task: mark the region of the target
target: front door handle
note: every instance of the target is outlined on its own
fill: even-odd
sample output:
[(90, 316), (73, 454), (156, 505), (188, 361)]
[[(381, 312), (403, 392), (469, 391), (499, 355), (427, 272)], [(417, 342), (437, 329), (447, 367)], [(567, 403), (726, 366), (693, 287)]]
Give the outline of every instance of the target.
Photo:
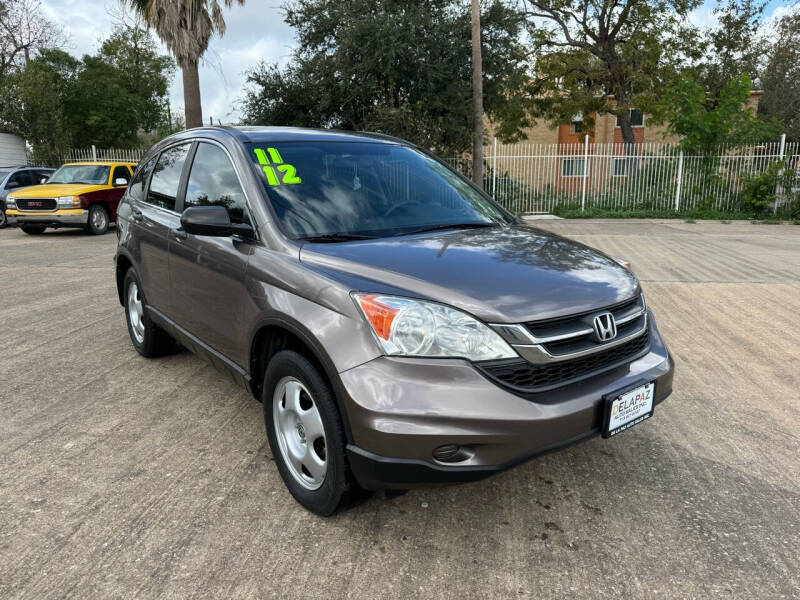
[(139, 222), (143, 221), (143, 213), (139, 210), (133, 207), (132, 212), (132, 216), (135, 221)]
[(178, 241), (183, 241), (187, 239), (188, 235), (183, 228), (178, 228), (176, 229), (171, 229), (171, 232), (174, 238)]

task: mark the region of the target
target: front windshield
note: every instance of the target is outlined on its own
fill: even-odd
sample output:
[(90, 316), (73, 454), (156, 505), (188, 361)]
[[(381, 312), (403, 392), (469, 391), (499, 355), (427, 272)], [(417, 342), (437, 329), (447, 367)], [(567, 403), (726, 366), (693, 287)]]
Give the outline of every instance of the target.
[(300, 239), (329, 236), (383, 237), (452, 226), (478, 227), (511, 222), (510, 218), (447, 167), (430, 157), (409, 147), (369, 142), (277, 142), (273, 144), (252, 144), (249, 149), (253, 161), (259, 164), (267, 194), (281, 224), (291, 238)]
[(59, 169), (48, 179), (47, 184), (82, 184), (107, 185), (108, 181), (110, 166), (82, 165), (65, 165)]

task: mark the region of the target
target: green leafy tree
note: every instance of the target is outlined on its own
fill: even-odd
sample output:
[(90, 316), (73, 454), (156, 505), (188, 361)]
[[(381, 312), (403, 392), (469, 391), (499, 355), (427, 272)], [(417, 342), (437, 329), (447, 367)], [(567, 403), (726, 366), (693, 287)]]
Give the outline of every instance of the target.
[(2, 118), (8, 130), (25, 138), (33, 146), (34, 160), (43, 164), (59, 164), (71, 144), (70, 130), (65, 118), (65, 108), (72, 93), (80, 63), (68, 54), (59, 50), (41, 51), (38, 56), (30, 60), (26, 68), (7, 77), (2, 92), (4, 98)]
[(704, 86), (709, 97), (713, 99), (719, 96), (729, 80), (746, 76), (753, 80), (758, 79), (758, 62), (764, 51), (758, 39), (758, 30), (762, 20), (766, 2), (762, 0), (723, 0), (713, 11), (720, 24), (705, 31), (706, 53), (699, 66), (700, 81)]
[(790, 141), (800, 141), (800, 3), (793, 12), (785, 14), (777, 23), (774, 34), (762, 42), (761, 48), (766, 47), (766, 56), (760, 78), (764, 95), (759, 105), (759, 113), (765, 118), (772, 118), (781, 122), (782, 130)]
[[(42, 13), (39, 0), (0, 0), (0, 114), (4, 114), (15, 106), (4, 104), (11, 99), (10, 89), (16, 83), (9, 79), (25, 68), (42, 50), (57, 48), (63, 45), (64, 37), (60, 28), (46, 19)], [(13, 124), (0, 122), (0, 130), (14, 128)]]
[(167, 98), (170, 82), (176, 70), (175, 61), (168, 56), (160, 54), (158, 46), (150, 31), (138, 19), (118, 25), (106, 40), (102, 42), (98, 57), (116, 69), (120, 75), (120, 84), (127, 94), (131, 96), (138, 127), (146, 131), (154, 130), (162, 123), (168, 110)]
[[(451, 0), (404, 1), (392, 0), (355, 0), (347, 3), (330, 0), (301, 0), (285, 5), (286, 22), (297, 29), (299, 45), (284, 69), (262, 62), (248, 73), (249, 88), (243, 100), (244, 121), (250, 124), (314, 126), (382, 132), (403, 137), (439, 152), (461, 152), (472, 148), (474, 118), (472, 109), (471, 20), (468, 4)], [(520, 138), (522, 128), (529, 124), (524, 106), (530, 83), (526, 51), (519, 41), (523, 23), (517, 13), (497, 0), (484, 4), (481, 19), (484, 110), (497, 125), (498, 134), (508, 142)]]
[(720, 146), (734, 146), (755, 143), (775, 134), (775, 126), (762, 120), (746, 106), (753, 82), (745, 75), (727, 82), (716, 96), (710, 96), (700, 82), (687, 75), (676, 79), (666, 91), (657, 113), (668, 122), (669, 131), (681, 137), (681, 146), (687, 154), (710, 156), (718, 154)]
[(93, 144), (102, 147), (130, 147), (138, 145), (139, 133), (157, 129), (166, 111), (168, 86), (175, 67), (170, 57), (160, 55), (152, 35), (138, 23), (121, 25), (103, 42), (97, 56), (85, 56), (67, 104), (67, 120), (70, 126), (74, 146), (87, 147)]
[(535, 62), (537, 92), (533, 102), (534, 115), (556, 123), (570, 122), (579, 112), (590, 126), (592, 113), (616, 115), (625, 144), (634, 144), (635, 140), (629, 114), (630, 107), (648, 111), (657, 101), (664, 82), (668, 81), (686, 60), (699, 58), (699, 32), (687, 24), (686, 18), (689, 12), (700, 4), (699, 0), (519, 0), (519, 11), (525, 16)]

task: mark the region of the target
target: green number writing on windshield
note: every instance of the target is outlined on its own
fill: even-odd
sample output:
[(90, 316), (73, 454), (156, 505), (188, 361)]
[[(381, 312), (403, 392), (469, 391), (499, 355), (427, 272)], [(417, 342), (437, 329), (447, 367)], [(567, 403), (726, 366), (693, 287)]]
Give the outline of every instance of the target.
[[(285, 163), (284, 162), (277, 148), (269, 147), (266, 152), (260, 148), (254, 149), (254, 153), (263, 169), (269, 185), (290, 184), (299, 184), (303, 182), (300, 177), (296, 175), (296, 168), (292, 165)], [(278, 172), (281, 175), (281, 179), (278, 178)], [(267, 157), (267, 152), (269, 155), (269, 160)]]

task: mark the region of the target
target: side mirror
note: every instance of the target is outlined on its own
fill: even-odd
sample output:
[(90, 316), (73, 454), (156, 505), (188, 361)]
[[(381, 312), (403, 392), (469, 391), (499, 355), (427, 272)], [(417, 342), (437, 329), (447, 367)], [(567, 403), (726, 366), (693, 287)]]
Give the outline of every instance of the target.
[(196, 206), (187, 208), (181, 216), (181, 225), (186, 234), (220, 237), (228, 237), (239, 234), (243, 237), (253, 237), (253, 229), (247, 224), (232, 224), (227, 210), (221, 206)]
[(116, 178), (114, 181), (114, 185), (115, 187), (122, 186), (127, 186), (129, 182), (128, 181), (127, 179), (123, 178)]

